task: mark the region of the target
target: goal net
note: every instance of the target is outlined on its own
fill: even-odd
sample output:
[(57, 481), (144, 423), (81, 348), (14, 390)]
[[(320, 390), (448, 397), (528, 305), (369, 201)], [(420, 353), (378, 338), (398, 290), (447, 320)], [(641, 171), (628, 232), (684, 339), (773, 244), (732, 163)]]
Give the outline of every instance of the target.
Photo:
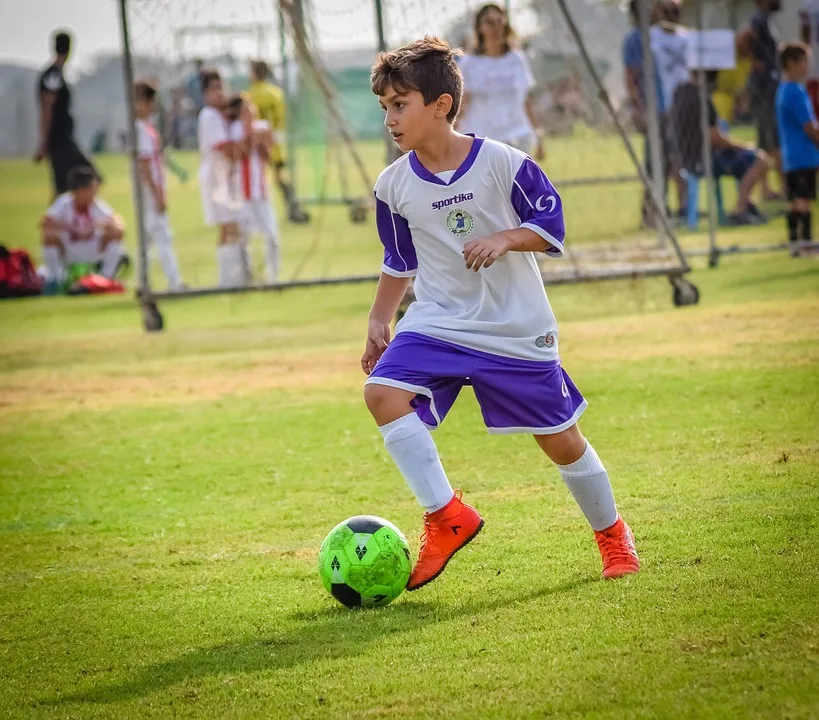
[[(276, 139), (286, 150), (287, 174), (303, 216), (292, 221), (291, 207), (270, 174), (270, 200), (278, 213), (282, 251), (279, 284), (332, 283), (373, 278), (380, 266), (380, 251), (370, 207), (373, 180), (384, 166), (389, 152), (380, 110), (369, 89), (369, 68), (381, 43), (391, 48), (431, 33), (457, 44), (468, 48), (474, 36), (474, 17), (482, 3), (476, 0), (442, 3), (432, 0), (123, 0), (135, 76), (158, 79), (162, 104), (161, 123), (172, 165), (181, 171), (170, 177), (169, 199), (170, 217), (183, 278), (194, 293), (218, 292), (214, 229), (204, 226), (196, 180), (196, 61), (220, 70), (231, 92), (248, 88), (251, 60), (265, 59), (287, 99), (287, 130)], [(512, 0), (508, 16), (535, 77), (534, 108), (544, 130), (545, 170), (563, 198), (567, 225), (567, 256), (560, 261), (544, 260), (542, 268), (547, 284), (663, 274), (677, 282), (688, 269), (668, 220), (652, 199), (651, 185), (643, 170), (643, 139), (627, 123), (620, 48), (629, 23), (619, 4), (584, 0)], [(162, 273), (151, 264), (144, 297), (164, 298)], [(263, 286), (260, 254), (250, 239), (253, 277), (249, 290)], [(689, 289), (680, 284), (678, 301), (696, 301)]]

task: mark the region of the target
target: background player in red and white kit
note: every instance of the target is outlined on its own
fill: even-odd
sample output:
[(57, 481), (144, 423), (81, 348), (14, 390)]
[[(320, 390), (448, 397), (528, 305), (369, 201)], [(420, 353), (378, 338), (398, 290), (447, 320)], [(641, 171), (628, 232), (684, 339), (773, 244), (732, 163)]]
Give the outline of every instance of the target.
[(156, 110), (156, 87), (145, 81), (136, 82), (134, 87), (136, 120), (138, 165), (143, 191), (144, 228), (155, 248), (170, 290), (179, 290), (182, 285), (172, 245), (172, 237), (167, 212), (167, 188), (162, 139), (150, 119)]
[(98, 181), (95, 171), (90, 167), (81, 166), (70, 170), (67, 180), (70, 190), (57, 198), (47, 211), (41, 222), (44, 261), (49, 275), (49, 281), (61, 283), (66, 275), (67, 267), (73, 264), (101, 264), (100, 274), (111, 280), (116, 274), (122, 254), (121, 250), (124, 228), (121, 218), (105, 203), (97, 197)]
[(234, 192), (240, 197), (243, 204), (239, 220), (243, 241), (247, 242), (251, 233), (260, 233), (264, 239), (265, 271), (266, 281), (271, 283), (277, 280), (279, 261), (278, 223), (270, 200), (266, 171), (273, 142), (272, 129), (267, 121), (254, 119), (252, 106), (237, 94), (228, 101), (227, 116), (230, 122), (228, 137), (234, 144), (236, 160), (234, 167)]
[(241, 206), (233, 196), (231, 188), (231, 175), (235, 152), (235, 147), (228, 137), (228, 123), (223, 113), (225, 100), (221, 77), (216, 70), (204, 70), (200, 75), (205, 105), (198, 116), (198, 140), (200, 156), (199, 179), (204, 217), (207, 225), (219, 227), (217, 253), (218, 277), (220, 287), (234, 287), (245, 284), (245, 259), (238, 226), (238, 217)]
[(804, 0), (800, 16), (802, 41), (809, 45), (812, 50), (809, 73), (806, 86), (816, 114), (819, 115), (819, 0)]

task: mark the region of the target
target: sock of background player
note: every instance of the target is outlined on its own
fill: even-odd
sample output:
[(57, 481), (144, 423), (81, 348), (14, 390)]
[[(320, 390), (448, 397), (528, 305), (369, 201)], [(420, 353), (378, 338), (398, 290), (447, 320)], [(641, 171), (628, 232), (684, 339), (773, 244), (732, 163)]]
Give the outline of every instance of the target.
[(274, 235), (270, 235), (265, 238), (265, 264), (266, 280), (269, 282), (275, 282), (278, 274), (279, 260), (279, 255), (280, 251), (277, 237)]
[(812, 241), (812, 213), (809, 211), (800, 214), (801, 226), (802, 231), (801, 235), (801, 239), (805, 241)]
[(799, 240), (800, 220), (799, 214), (794, 210), (788, 210), (786, 217), (788, 232), (788, 238), (791, 243), (795, 243)]
[(121, 256), (121, 251), (122, 241), (110, 241), (104, 247), (102, 255), (102, 265), (100, 274), (106, 278), (113, 279), (117, 271)]
[(61, 282), (65, 276), (65, 269), (62, 260), (60, 248), (46, 244), (43, 249), (43, 258), (49, 276), (49, 280), (55, 282)]
[(568, 465), (556, 465), (566, 485), (594, 531), (606, 530), (615, 523), (618, 515), (608, 475), (597, 454), (588, 442), (582, 458)]
[(171, 290), (178, 290), (181, 284), (181, 281), (175, 256), (172, 245), (172, 237), (166, 223), (161, 223), (155, 230), (153, 234), (153, 238), (160, 263)]
[(239, 242), (234, 242), (230, 243), (223, 243), (217, 246), (217, 258), (219, 286), (224, 288), (231, 287), (237, 287), (243, 284), (242, 279), (244, 275), (244, 265), (243, 250)]
[(454, 494), (441, 463), (437, 449), (429, 431), (418, 416), (413, 412), (379, 428), (384, 440), (386, 448), (419, 503), (428, 512), (433, 512), (442, 508), (450, 502)]

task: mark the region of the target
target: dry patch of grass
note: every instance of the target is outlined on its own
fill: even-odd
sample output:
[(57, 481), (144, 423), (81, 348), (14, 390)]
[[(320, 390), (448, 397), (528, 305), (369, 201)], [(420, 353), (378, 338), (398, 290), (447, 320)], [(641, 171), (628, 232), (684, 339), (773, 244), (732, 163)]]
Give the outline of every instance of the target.
[[(63, 369), (54, 365), (8, 370), (0, 376), (0, 417), (22, 411), (88, 408), (101, 409), (125, 405), (149, 405), (247, 395), (275, 390), (350, 389), (360, 386), (359, 351), (352, 338), (336, 338), (343, 343), (289, 351), (282, 342), (264, 342), (269, 332), (262, 330), (258, 334), (242, 331), (218, 352), (211, 335), (172, 339), (152, 347), (143, 340), (107, 339), (101, 347), (97, 340), (81, 336), (55, 340), (48, 352), (74, 359), (87, 353), (88, 365), (69, 360)], [(732, 363), (747, 357), (748, 362), (779, 361), (787, 355), (788, 364), (819, 363), (819, 299), (811, 298), (795, 302), (755, 302), (732, 308), (703, 307), (562, 324), (562, 354), (571, 370), (599, 366), (600, 362), (617, 363), (663, 358), (710, 364), (730, 356)], [(2, 358), (11, 369), (24, 363), (14, 363), (15, 354), (30, 355), (47, 351), (39, 340), (3, 351)], [(288, 338), (290, 347), (299, 346), (298, 336)]]

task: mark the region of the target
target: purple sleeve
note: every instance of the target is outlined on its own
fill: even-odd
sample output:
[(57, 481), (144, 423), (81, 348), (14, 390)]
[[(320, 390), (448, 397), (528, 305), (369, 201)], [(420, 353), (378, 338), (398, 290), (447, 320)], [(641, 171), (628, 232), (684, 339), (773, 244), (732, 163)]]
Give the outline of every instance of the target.
[(418, 264), (411, 233), (406, 219), (397, 213), (392, 212), (391, 207), (376, 196), (376, 224), (380, 240), (384, 248), (384, 259), (382, 267), (383, 272), (394, 277), (410, 277), (416, 274)]
[(513, 181), (510, 200), (521, 221), (521, 226), (533, 231), (549, 243), (550, 247), (545, 250), (547, 254), (557, 257), (562, 255), (565, 230), (562, 201), (556, 190), (541, 169), (532, 159), (527, 157), (523, 162)]

